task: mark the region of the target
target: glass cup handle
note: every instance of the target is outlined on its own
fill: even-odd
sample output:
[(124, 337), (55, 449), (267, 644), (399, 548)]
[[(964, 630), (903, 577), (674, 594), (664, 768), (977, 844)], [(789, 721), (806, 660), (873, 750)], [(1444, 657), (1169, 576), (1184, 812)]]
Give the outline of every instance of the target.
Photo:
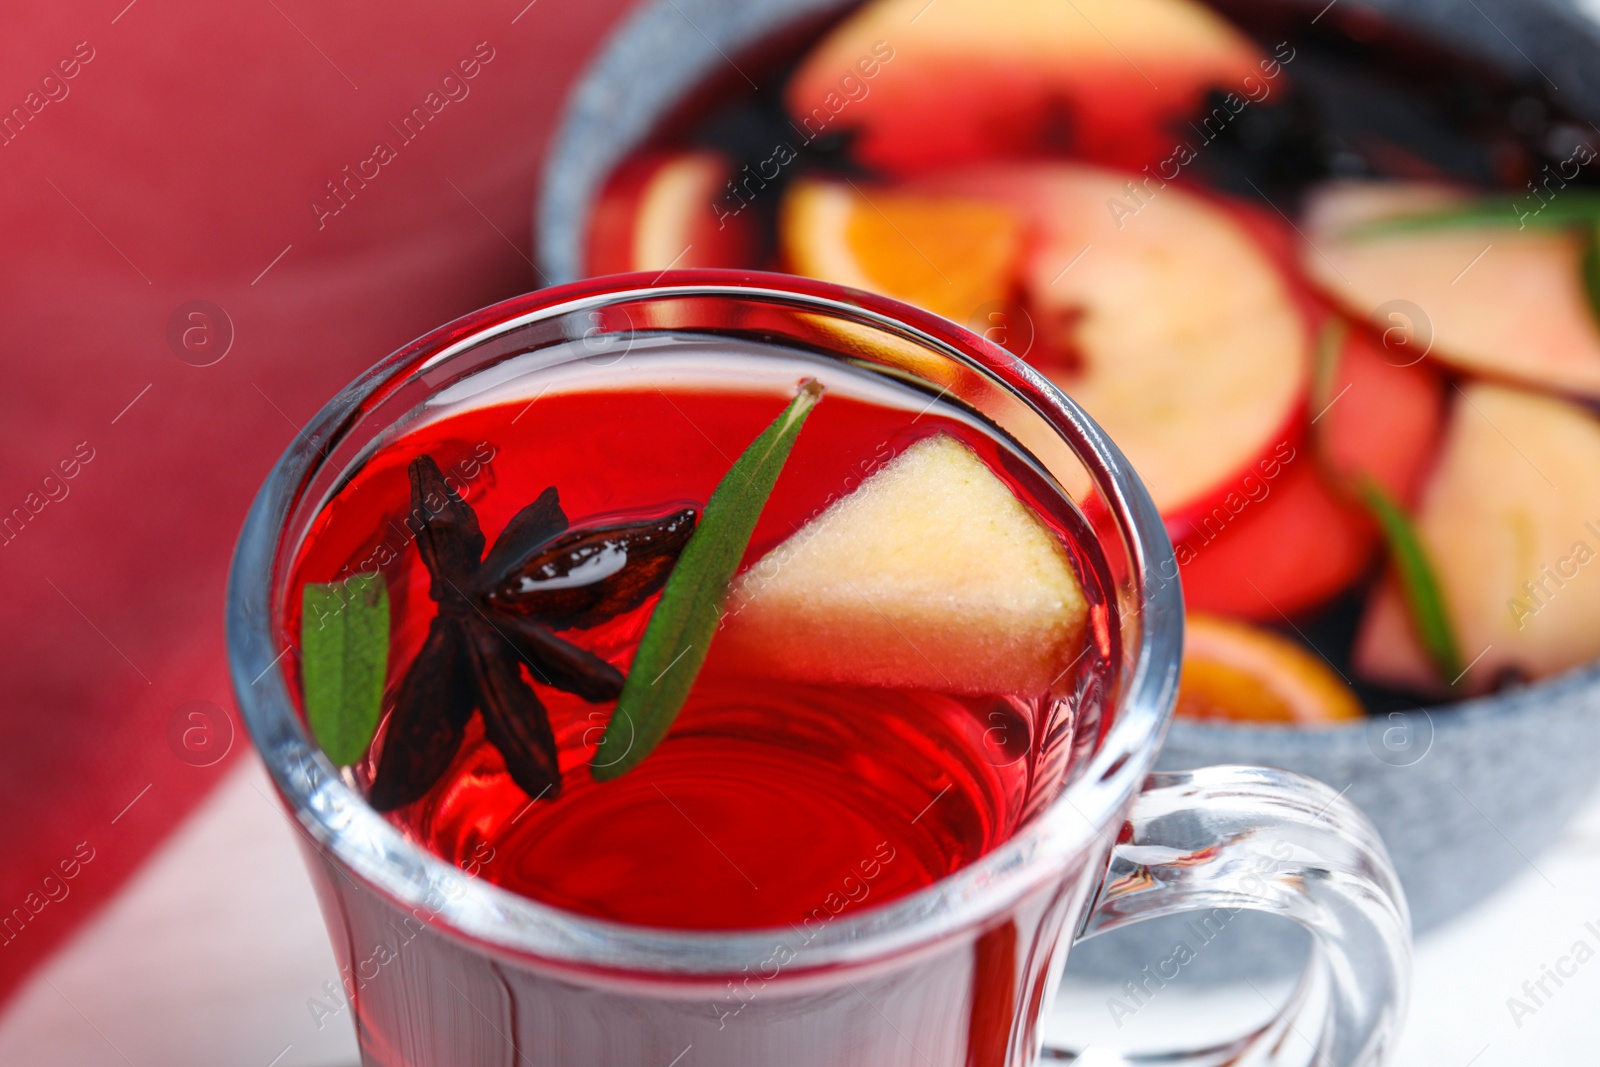
[(1201, 1051), (1127, 1056), (1096, 1047), (1076, 1052), (1046, 1047), (1044, 1059), (1087, 1067), (1254, 1065), (1261, 1067), (1377, 1067), (1386, 1061), (1398, 1037), (1407, 1002), (1411, 954), (1409, 913), (1397, 877), (1376, 831), (1358, 809), (1326, 785), (1289, 771), (1221, 765), (1196, 771), (1151, 774), (1113, 848), (1104, 881), (1078, 935), (1080, 940), (1148, 918), (1198, 910), (1247, 909), (1283, 915), (1303, 925), (1314, 937), (1309, 967), (1288, 1004), (1261, 1028), (1234, 1041)]

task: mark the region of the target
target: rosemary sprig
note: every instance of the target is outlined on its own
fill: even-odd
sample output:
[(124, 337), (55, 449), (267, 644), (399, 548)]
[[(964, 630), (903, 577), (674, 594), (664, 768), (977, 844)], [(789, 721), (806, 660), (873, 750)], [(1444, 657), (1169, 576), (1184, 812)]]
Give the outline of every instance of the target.
[(1334, 385), (1339, 367), (1339, 358), (1349, 331), (1343, 319), (1336, 315), (1331, 315), (1319, 334), (1315, 348), (1311, 394), (1311, 406), (1314, 413), (1324, 413), (1334, 398)]
[[(1316, 427), (1315, 450), (1323, 471), (1338, 490), (1362, 507), (1378, 525), (1397, 578), (1406, 612), (1437, 674), (1447, 685), (1460, 674), (1459, 645), (1446, 607), (1443, 592), (1425, 545), (1407, 513), (1370, 475), (1341, 469), (1330, 454), (1326, 424)], [(1312, 395), (1318, 411), (1326, 410), (1336, 384), (1340, 355), (1349, 329), (1337, 315), (1326, 324), (1318, 338)]]
[(1600, 219), (1590, 220), (1584, 236), (1584, 248), (1580, 267), (1583, 286), (1590, 308), (1597, 322), (1600, 322)]
[(1351, 239), (1365, 239), (1420, 232), (1489, 226), (1544, 229), (1587, 227), (1592, 229), (1600, 220), (1600, 191), (1577, 189), (1563, 192), (1561, 196), (1539, 206), (1537, 210), (1519, 211), (1517, 202), (1496, 197), (1477, 198), (1437, 209), (1369, 220), (1351, 225), (1341, 235)]
[(663, 738), (682, 707), (703, 664), (719, 622), (728, 587), (745, 552), (754, 528), (806, 419), (821, 397), (822, 386), (809, 379), (779, 417), (753, 441), (721, 480), (706, 505), (703, 516), (669, 576), (643, 636), (614, 711), (590, 766), (595, 780), (612, 780), (637, 766)]
[(1448, 686), (1461, 674), (1459, 643), (1447, 612), (1443, 594), (1427, 551), (1410, 519), (1399, 505), (1371, 477), (1361, 476), (1356, 487), (1360, 498), (1382, 531), (1406, 607), (1418, 637), (1441, 680)]

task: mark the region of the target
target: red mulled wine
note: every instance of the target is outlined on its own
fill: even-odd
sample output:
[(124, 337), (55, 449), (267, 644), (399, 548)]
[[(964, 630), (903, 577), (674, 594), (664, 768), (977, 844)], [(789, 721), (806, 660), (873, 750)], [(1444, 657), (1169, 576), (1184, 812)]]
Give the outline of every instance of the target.
[[(570, 528), (618, 529), (700, 511), (735, 459), (777, 417), (800, 379), (817, 374), (827, 391), (806, 423), (762, 513), (744, 560), (747, 569), (923, 442), (952, 439), (1015, 499), (1070, 563), (1088, 610), (1082, 650), (1044, 683), (1010, 691), (997, 685), (894, 684), (892, 679), (773, 675), (720, 633), (683, 709), (657, 749), (616, 780), (597, 781), (589, 767), (614, 705), (543, 683), (537, 663), (512, 664), (546, 711), (559, 762), (559, 786), (533, 795), (510, 774), (486, 716), (471, 716), (439, 780), (389, 813), (398, 828), (468, 872), (535, 900), (580, 913), (642, 925), (686, 929), (756, 928), (817, 922), (923, 888), (994, 849), (1060, 788), (1078, 745), (1091, 743), (1116, 656), (1105, 569), (1077, 512), (1020, 449), (999, 443), (966, 412), (936, 397), (791, 355), (751, 361), (752, 343), (676, 338), (671, 349), (638, 345), (619, 367), (568, 365), (559, 374), (449, 390), (378, 446), (323, 506), (297, 558), (285, 624), (298, 634), (301, 587), (376, 573), (388, 589), (391, 617), (384, 719), (369, 754), (347, 773), (371, 791), (386, 745), (397, 744), (392, 708), (440, 613), (413, 519), (412, 470), (427, 456), (493, 545), (514, 517), (553, 486)], [(660, 595), (656, 592), (625, 611), (555, 635), (625, 674)]]

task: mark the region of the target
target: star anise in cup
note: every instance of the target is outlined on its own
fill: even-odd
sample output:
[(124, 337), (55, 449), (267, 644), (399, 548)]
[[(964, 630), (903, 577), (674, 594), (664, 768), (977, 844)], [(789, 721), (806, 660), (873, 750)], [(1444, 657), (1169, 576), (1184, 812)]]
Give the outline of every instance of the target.
[(486, 739), (501, 753), (512, 780), (533, 799), (559, 796), (561, 779), (557, 748), (547, 712), (522, 669), (535, 681), (597, 704), (617, 699), (625, 678), (613, 664), (557, 635), (563, 631), (587, 629), (637, 607), (662, 587), (699, 517), (692, 507), (643, 521), (570, 528), (553, 486), (513, 517), (485, 556), (485, 539), (473, 509), (449, 487), (433, 458), (423, 454), (410, 463), (411, 524), (438, 611), (422, 646), (398, 687), (367, 800), (383, 812), (419, 800), (440, 780), (459, 749), (473, 712), (481, 714)]

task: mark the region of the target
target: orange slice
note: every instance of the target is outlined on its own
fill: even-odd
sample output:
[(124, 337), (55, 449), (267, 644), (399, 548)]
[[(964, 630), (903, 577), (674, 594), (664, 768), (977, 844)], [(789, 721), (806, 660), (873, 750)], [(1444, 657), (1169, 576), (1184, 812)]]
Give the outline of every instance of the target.
[(916, 195), (823, 180), (801, 180), (791, 188), (780, 209), (779, 238), (789, 268), (796, 273), (893, 297), (966, 325), (985, 305), (1006, 299), (1013, 290), (1023, 250), (1023, 228), (1019, 215), (1004, 205), (960, 197)]
[(1191, 613), (1187, 618), (1184, 660), (1176, 713), (1181, 718), (1255, 725), (1331, 725), (1363, 719), (1364, 709), (1345, 682), (1320, 657), (1291, 640), (1266, 629), (1213, 616)]

